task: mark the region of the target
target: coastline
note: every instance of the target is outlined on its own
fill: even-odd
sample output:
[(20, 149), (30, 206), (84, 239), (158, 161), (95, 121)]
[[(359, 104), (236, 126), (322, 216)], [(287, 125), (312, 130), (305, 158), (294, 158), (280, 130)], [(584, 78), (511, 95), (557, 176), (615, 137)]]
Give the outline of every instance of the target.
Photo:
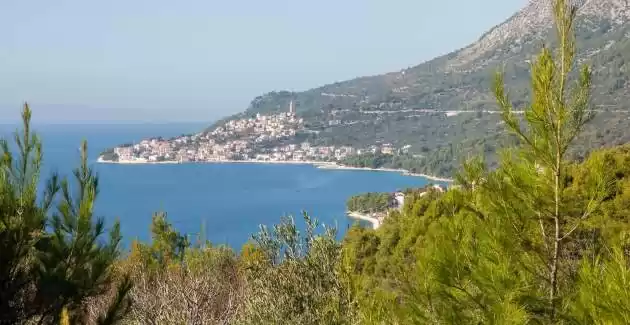
[[(414, 173), (402, 169), (382, 168), (356, 167), (341, 165), (336, 162), (314, 161), (273, 161), (251, 160), (217, 160), (213, 161), (205, 161), (183, 162), (182, 164), (188, 164), (192, 163), (201, 164), (232, 164), (236, 163), (249, 164), (273, 164), (296, 165), (312, 165), (320, 169), (343, 170), (371, 171), (382, 172), (395, 172), (400, 173), (406, 176), (420, 177), (425, 178), (428, 180), (451, 183), (453, 179), (446, 178), (430, 175)], [(126, 161), (108, 161), (99, 156), (96, 163), (132, 165), (149, 164), (181, 164), (178, 161), (159, 161), (152, 162), (140, 160), (136, 161), (132, 160)]]
[(297, 165), (313, 165), (317, 167), (322, 166), (327, 166), (336, 165), (336, 162), (314, 161), (273, 161), (251, 160), (222, 160), (200, 161), (189, 161), (185, 162), (171, 161), (152, 161), (134, 160), (116, 161), (112, 161), (104, 160), (102, 156), (97, 159), (97, 163), (112, 164), (119, 164), (123, 165), (132, 164), (233, 164), (237, 163), (246, 164), (274, 164)]
[(364, 214), (354, 211), (347, 211), (347, 216), (353, 219), (361, 220), (369, 222), (372, 224), (372, 228), (375, 230), (379, 228), (381, 223), (380, 222), (377, 218), (374, 218), (368, 215)]
[(372, 229), (376, 230), (377, 229), (381, 226), (381, 222), (376, 218), (370, 217), (369, 215), (354, 211), (349, 211), (345, 214), (349, 217), (353, 219), (366, 221), (372, 224)]
[(152, 162), (136, 160), (122, 161), (123, 162), (118, 161), (114, 161), (104, 160), (100, 155), (97, 160), (97, 163), (108, 164), (125, 164), (123, 165), (132, 164), (178, 164), (178, 162), (176, 161), (170, 161)]
[(453, 179), (445, 178), (437, 176), (415, 173), (413, 173), (403, 169), (383, 168), (356, 167), (350, 166), (341, 165), (336, 163), (330, 164), (317, 166), (317, 168), (326, 169), (352, 170), (370, 171), (389, 172), (395, 172), (400, 173), (406, 176), (422, 177), (430, 180), (442, 182), (446, 182), (450, 183), (454, 181)]

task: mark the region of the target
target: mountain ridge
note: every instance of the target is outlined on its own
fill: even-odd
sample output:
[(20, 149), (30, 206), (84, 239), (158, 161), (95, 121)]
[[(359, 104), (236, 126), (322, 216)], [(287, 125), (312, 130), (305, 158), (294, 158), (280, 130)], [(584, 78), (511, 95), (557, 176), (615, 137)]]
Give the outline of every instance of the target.
[[(466, 54), (480, 48), (491, 48), (510, 40), (520, 44), (522, 37), (533, 34), (542, 40), (546, 31), (552, 27), (552, 19), (553, 5), (551, 0), (531, 0), (525, 7), (518, 11), (504, 22), (494, 27), (484, 34), (475, 42), (469, 45), (463, 49), (461, 54)], [(615, 24), (622, 24), (630, 18), (630, 8), (626, 0), (574, 0), (573, 4), (578, 8), (577, 13), (577, 17), (583, 24), (594, 18), (608, 20)], [(458, 55), (453, 61), (465, 62), (468, 60), (464, 55)]]
[[(357, 146), (362, 147), (375, 143), (391, 143), (398, 147), (411, 145), (411, 152), (424, 155), (437, 167), (437, 161), (444, 165), (456, 166), (462, 157), (475, 153), (481, 153), (492, 161), (499, 147), (498, 136), (503, 130), (497, 114), (485, 114), (497, 109), (495, 99), (491, 91), (494, 74), (500, 68), (504, 71), (506, 83), (515, 107), (521, 109), (528, 101), (530, 94), (530, 64), (544, 44), (554, 46), (551, 13), (553, 0), (532, 0), (504, 21), (491, 28), (471, 44), (411, 67), (378, 75), (359, 77), (298, 92), (275, 91), (256, 97), (245, 111), (217, 122), (260, 113), (274, 113), (287, 110), (291, 101), (296, 103), (297, 113), (306, 120), (305, 124), (319, 136), (308, 140), (316, 144)], [(573, 2), (579, 7), (575, 29), (577, 44), (576, 61), (593, 67), (593, 105), (604, 113), (599, 116), (580, 142), (577, 156), (582, 156), (593, 148), (630, 141), (630, 121), (628, 117), (630, 109), (630, 8), (626, 0), (580, 0)], [(427, 173), (448, 175), (448, 170), (435, 171), (428, 169)], [(453, 114), (446, 111), (478, 112), (476, 114)], [(615, 129), (597, 130), (605, 125), (617, 125)], [(453, 143), (461, 149), (453, 149)]]
[[(528, 50), (532, 44), (541, 44), (547, 31), (551, 25), (551, 0), (533, 0), (505, 21), (495, 26), (485, 33), (475, 42), (452, 52), (429, 60), (412, 67), (378, 75), (357, 77), (346, 81), (337, 82), (299, 92), (276, 91), (259, 96), (251, 102), (248, 112), (282, 110), (292, 98), (298, 101), (298, 107), (307, 110), (321, 108), (312, 106), (316, 101), (320, 106), (333, 105), (344, 106), (342, 98), (356, 98), (355, 105), (377, 102), (385, 96), (404, 97), (395, 95), (413, 87), (415, 83), (407, 82), (412, 78), (418, 79), (443, 72), (455, 74), (460, 73), (466, 74), (472, 70), (477, 71), (496, 66), (496, 61), (510, 61), (509, 53), (513, 52), (516, 57), (527, 52), (528, 60), (537, 52)], [(581, 29), (590, 29), (602, 20), (606, 20), (612, 25), (625, 25), (630, 18), (630, 10), (625, 0), (580, 0), (578, 13)], [(498, 56), (488, 55), (488, 52), (502, 46), (506, 48)], [(340, 88), (348, 83), (353, 84), (339, 92)], [(444, 109), (453, 109), (453, 107), (440, 107)], [(270, 100), (278, 103), (265, 103)], [(529, 68), (525, 65), (519, 68)], [(410, 71), (413, 76), (407, 76)]]

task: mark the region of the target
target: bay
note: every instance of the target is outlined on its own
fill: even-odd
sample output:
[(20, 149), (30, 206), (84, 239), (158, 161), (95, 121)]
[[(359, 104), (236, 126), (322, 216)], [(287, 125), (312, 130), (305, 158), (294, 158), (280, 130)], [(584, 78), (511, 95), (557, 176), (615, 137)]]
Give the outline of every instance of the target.
[[(337, 227), (340, 239), (354, 221), (345, 216), (345, 201), (349, 196), (364, 192), (384, 192), (424, 186), (430, 181), (421, 177), (406, 176), (391, 172), (319, 169), (309, 165), (237, 164), (123, 165), (94, 163), (99, 153), (108, 147), (139, 140), (151, 136), (161, 136), (168, 137), (201, 130), (204, 124), (184, 124), (96, 125), (42, 125), (34, 128), (42, 138), (44, 149), (44, 177), (54, 170), (65, 176), (71, 175), (72, 169), (78, 165), (80, 157), (79, 149), (82, 139), (88, 140), (91, 165), (100, 177), (100, 191), (96, 206), (97, 215), (103, 216), (109, 226), (117, 217), (120, 221), (126, 247), (134, 239), (145, 241), (150, 240), (150, 226), (152, 214), (158, 211), (167, 211), (169, 219), (179, 231), (188, 234), (193, 238), (203, 230), (207, 239), (216, 244), (226, 244), (238, 249), (258, 230), (261, 224), (271, 226), (278, 223), (282, 216), (293, 215), (300, 226), (304, 226), (300, 217), (302, 211), (306, 211), (324, 224)], [(0, 134), (7, 136), (7, 126), (1, 126)]]

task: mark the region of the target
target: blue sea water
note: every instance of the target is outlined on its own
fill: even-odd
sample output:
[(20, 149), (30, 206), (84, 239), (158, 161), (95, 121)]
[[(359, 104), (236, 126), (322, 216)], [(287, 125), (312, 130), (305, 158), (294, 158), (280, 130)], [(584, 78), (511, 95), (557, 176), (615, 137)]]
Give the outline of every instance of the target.
[[(335, 170), (325, 170), (306, 165), (221, 164), (135, 165), (97, 164), (96, 160), (99, 153), (106, 148), (119, 144), (137, 141), (150, 136), (162, 136), (167, 137), (198, 131), (204, 127), (200, 124), (145, 124), (141, 125), (47, 125), (34, 127), (42, 138), (44, 149), (44, 175), (56, 171), (68, 177), (80, 159), (79, 149), (82, 138), (88, 141), (91, 164), (100, 177), (100, 191), (95, 211), (110, 224), (118, 217), (126, 244), (135, 239), (145, 241), (150, 238), (150, 225), (152, 212), (165, 211), (178, 230), (191, 235), (199, 233), (203, 224), (207, 239), (216, 244), (227, 244), (238, 249), (258, 230), (261, 224), (270, 226), (279, 222), (282, 215), (294, 215), (299, 222), (301, 211), (306, 211), (324, 224), (338, 227), (340, 237), (354, 221), (345, 216), (345, 201), (349, 196), (363, 192), (380, 191), (393, 191), (410, 187), (420, 187), (427, 184), (427, 179), (386, 172)], [(7, 136), (7, 126), (0, 126), (0, 134)]]

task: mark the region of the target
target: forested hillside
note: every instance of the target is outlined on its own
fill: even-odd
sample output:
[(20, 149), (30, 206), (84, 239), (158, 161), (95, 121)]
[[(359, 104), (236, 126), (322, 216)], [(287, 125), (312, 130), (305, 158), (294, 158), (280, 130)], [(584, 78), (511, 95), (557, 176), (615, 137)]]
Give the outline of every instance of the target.
[(557, 48), (542, 48), (532, 63), (531, 96), (523, 119), (506, 93), (505, 74), (496, 74), (492, 88), (504, 130), (499, 135), (515, 145), (502, 153), (493, 169), (480, 157), (469, 159), (457, 172), (456, 183), (443, 193), (434, 189), (423, 195), (409, 190), (402, 211), (391, 213), (377, 231), (354, 226), (340, 243), (333, 228), (321, 226), (305, 212), (302, 230), (290, 216), (271, 228), (263, 226), (242, 249), (214, 246), (201, 235), (194, 239), (175, 230), (164, 213), (156, 213), (152, 218), (150, 243), (134, 242), (129, 252), (121, 252), (118, 224), (106, 225), (92, 214), (98, 195), (98, 178), (87, 165), (87, 144), (82, 145), (82, 156), (71, 182), (55, 174), (39, 189), (42, 145), (30, 128), (30, 109), (25, 104), (22, 129), (16, 134), (14, 152), (5, 140), (0, 145), (0, 324), (434, 324), (630, 324), (630, 179), (630, 144), (593, 152), (582, 163), (570, 160), (570, 149), (584, 144), (579, 136), (593, 120), (590, 102), (594, 79), (588, 64), (574, 71), (573, 39), (575, 12), (567, 0), (556, 0), (553, 11), (559, 39)]
[[(630, 315), (624, 306), (630, 302), (630, 297), (626, 293), (629, 257), (627, 252), (630, 208), (627, 197), (630, 189), (630, 145), (595, 152), (584, 163), (568, 165), (563, 181), (563, 208), (566, 212), (562, 235), (560, 259), (556, 311), (564, 320), (552, 322), (544, 318), (549, 316), (548, 256), (555, 240), (547, 239), (553, 236), (552, 220), (534, 217), (544, 208), (532, 210), (530, 199), (544, 200), (543, 193), (524, 195), (511, 187), (500, 189), (495, 187), (495, 179), (474, 190), (450, 191), (444, 195), (434, 190), (431, 195), (413, 197), (407, 200), (402, 213), (390, 215), (377, 231), (354, 227), (345, 238), (343, 248), (345, 263), (351, 267), (361, 306), (374, 313), (370, 315), (376, 325), (395, 315), (401, 324), (626, 324)], [(597, 176), (609, 183), (597, 197), (598, 207), (589, 206)], [(509, 171), (503, 170), (489, 177), (495, 177)], [(594, 177), (595, 170), (603, 172)]]
[[(422, 155), (421, 163), (428, 165), (440, 165), (440, 169), (428, 168), (427, 172), (449, 177), (464, 158), (474, 154), (485, 154), (491, 161), (496, 161), (498, 149), (507, 145), (496, 137), (503, 129), (500, 118), (496, 113), (499, 109), (491, 92), (494, 73), (499, 69), (504, 70), (511, 98), (517, 108), (522, 110), (530, 96), (530, 62), (543, 45), (552, 46), (556, 44), (551, 24), (551, 0), (534, 0), (509, 19), (481, 36), (477, 42), (449, 54), (400, 71), (335, 83), (301, 92), (275, 91), (255, 98), (241, 117), (261, 113), (285, 111), (291, 100), (296, 102), (297, 112), (305, 118), (309, 127), (318, 133), (309, 140), (316, 145), (351, 145), (359, 148), (380, 143), (391, 143), (398, 148), (410, 144), (412, 153)], [(582, 158), (590, 149), (618, 144), (630, 140), (630, 93), (628, 85), (630, 62), (630, 10), (624, 0), (577, 1), (579, 10), (576, 18), (577, 62), (593, 66), (593, 104), (602, 114), (583, 132), (581, 145), (574, 148), (575, 155)]]
[[(447, 110), (498, 110), (490, 89), (496, 68), (505, 68), (507, 85), (512, 89), (515, 106), (520, 107), (526, 103), (529, 93), (530, 62), (544, 43), (551, 47), (556, 43), (550, 21), (552, 0), (535, 0), (504, 22), (498, 25), (480, 37), (478, 41), (454, 52), (407, 69), (376, 76), (364, 77), (328, 85), (302, 92), (293, 93), (284, 91), (267, 93), (253, 100), (246, 114), (286, 110), (290, 100), (297, 100), (298, 111), (308, 116), (334, 112), (342, 116), (360, 111), (399, 111), (423, 109)], [(592, 64), (596, 87), (593, 98), (598, 105), (614, 105), (620, 110), (630, 94), (625, 86), (628, 79), (627, 67), (630, 57), (628, 53), (630, 27), (628, 23), (630, 10), (624, 0), (581, 0), (576, 19), (577, 62)]]

